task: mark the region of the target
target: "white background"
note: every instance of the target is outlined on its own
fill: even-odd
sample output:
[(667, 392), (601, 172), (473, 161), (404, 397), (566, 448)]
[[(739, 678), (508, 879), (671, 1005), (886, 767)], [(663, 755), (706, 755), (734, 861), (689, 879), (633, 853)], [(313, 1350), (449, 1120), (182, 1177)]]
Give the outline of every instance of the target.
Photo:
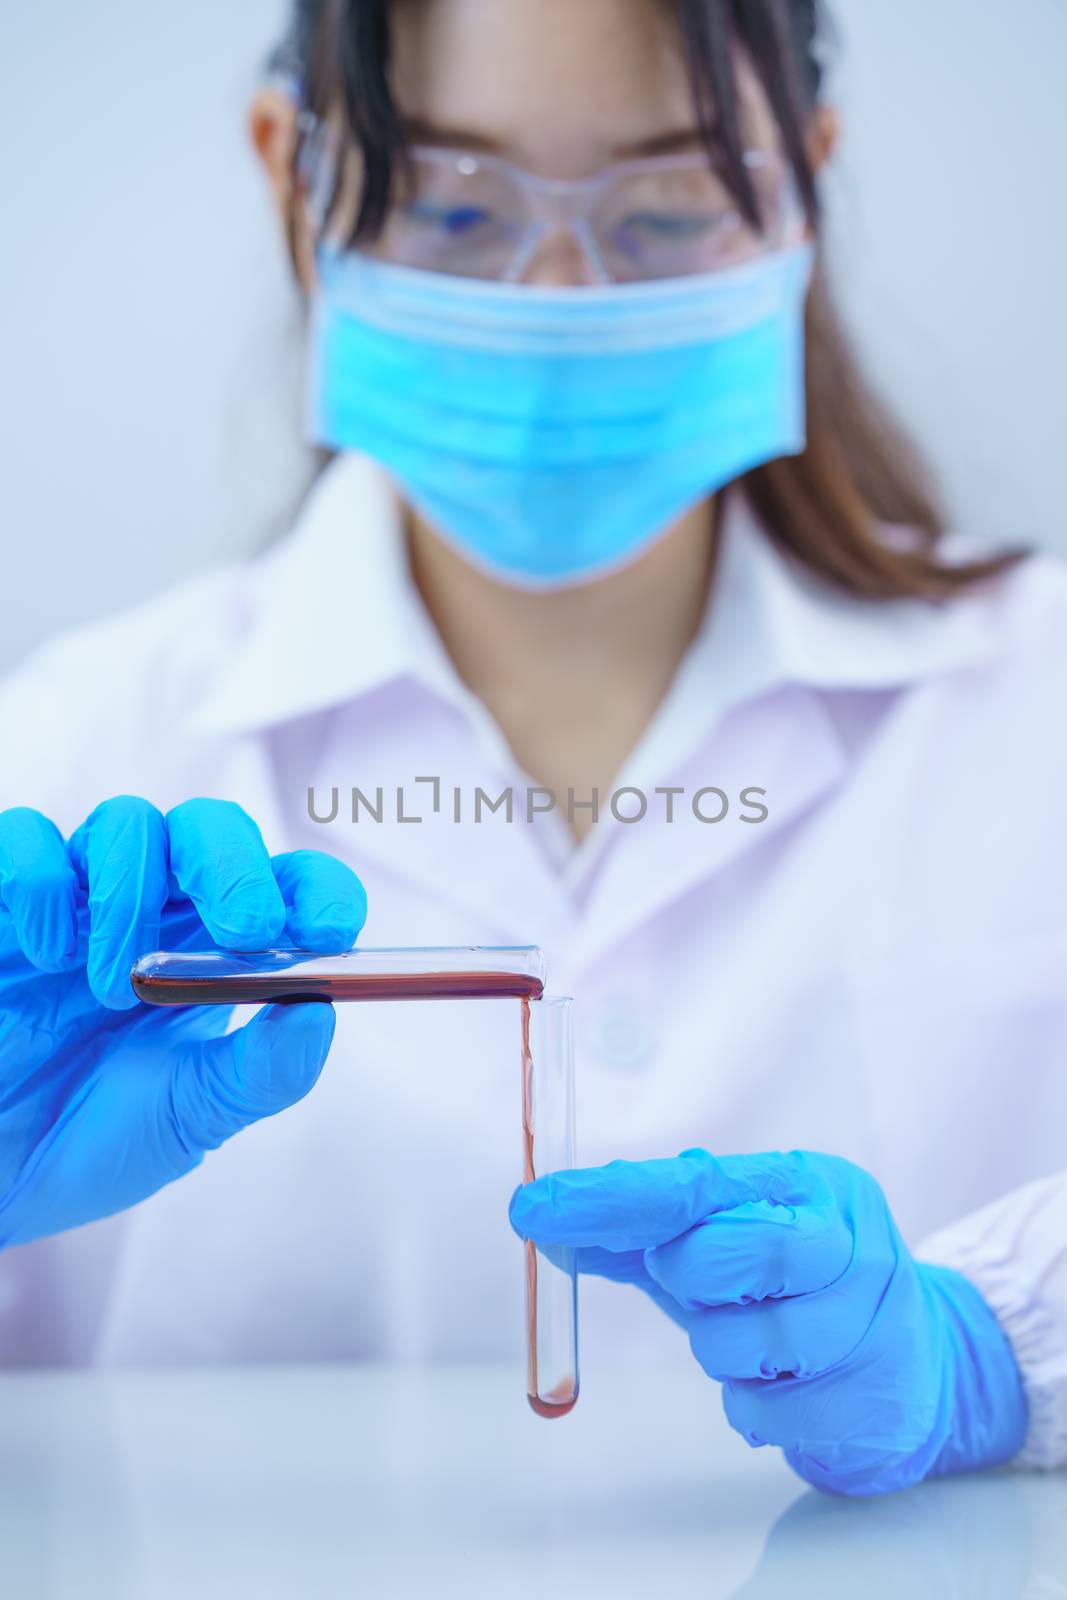
[[(135, 0), (61, 0), (13, 9), (5, 20), (0, 82), (0, 147), (5, 152), (4, 243), (0, 263), (0, 667), (64, 624), (123, 606), (195, 568), (252, 550), (287, 524), (307, 467), (299, 442), (299, 320), (265, 194), (244, 139), (243, 107), (284, 10), (282, 0), (188, 0), (166, 7)], [(1063, 376), (1067, 362), (1063, 164), (1067, 143), (1067, 0), (836, 0), (839, 35), (834, 81), (846, 135), (830, 189), (836, 274), (868, 363), (940, 466), (956, 523), (984, 536), (1037, 541), (1067, 551), (1067, 519), (1062, 508)]]

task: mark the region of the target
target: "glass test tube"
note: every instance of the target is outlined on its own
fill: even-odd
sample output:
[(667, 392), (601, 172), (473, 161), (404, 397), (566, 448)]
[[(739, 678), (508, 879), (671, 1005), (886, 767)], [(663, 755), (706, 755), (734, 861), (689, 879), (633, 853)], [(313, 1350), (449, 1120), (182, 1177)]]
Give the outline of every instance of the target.
[(138, 998), (150, 1004), (169, 1006), (197, 1004), (254, 1004), (306, 1000), (348, 1001), (510, 997), (530, 999), (542, 995), (545, 979), (544, 954), (535, 946), (470, 947), (359, 947), (337, 955), (323, 955), (299, 949), (279, 949), (248, 953), (221, 951), (156, 952), (140, 958), (131, 971), (131, 983)]
[[(574, 1077), (571, 999), (551, 996), (522, 1002), (522, 1113), (524, 1182), (574, 1166)], [(577, 1402), (579, 1387), (577, 1320), (577, 1269), (574, 1249), (554, 1248), (550, 1259), (529, 1240), (524, 1246), (528, 1360), (527, 1390), (530, 1407), (542, 1418), (565, 1416)]]

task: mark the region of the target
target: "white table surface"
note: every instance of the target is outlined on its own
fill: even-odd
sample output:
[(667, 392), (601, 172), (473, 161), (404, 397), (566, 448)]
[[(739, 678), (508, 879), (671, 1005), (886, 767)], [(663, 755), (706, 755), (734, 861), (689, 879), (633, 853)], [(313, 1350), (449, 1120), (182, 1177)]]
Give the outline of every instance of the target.
[(750, 1451), (724, 1424), (716, 1388), (687, 1362), (673, 1372), (631, 1377), (619, 1371), (587, 1373), (584, 1393), (570, 1418), (547, 1423), (529, 1413), (516, 1366), (415, 1369), (341, 1366), (118, 1373), (7, 1374), (0, 1378), (0, 1594), (13, 1600), (273, 1600), (278, 1597), (492, 1596), (493, 1600), (694, 1596), (694, 1600), (921, 1600), (925, 1596), (983, 1600), (1067, 1596), (1067, 1476), (1000, 1473), (942, 1483), (873, 1502), (841, 1502), (806, 1491), (772, 1451)]

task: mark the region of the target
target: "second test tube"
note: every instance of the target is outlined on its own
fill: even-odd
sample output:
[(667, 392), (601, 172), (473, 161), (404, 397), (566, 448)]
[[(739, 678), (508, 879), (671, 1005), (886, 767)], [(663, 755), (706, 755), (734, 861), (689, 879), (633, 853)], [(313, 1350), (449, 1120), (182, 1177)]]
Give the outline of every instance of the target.
[[(522, 1003), (523, 1040), (522, 1063), (523, 1182), (554, 1172), (574, 1167), (574, 1079), (571, 999), (551, 996)], [(549, 1418), (566, 1415), (577, 1402), (579, 1386), (577, 1322), (577, 1270), (574, 1250), (554, 1248), (551, 1260), (527, 1240), (525, 1248), (528, 1356), (527, 1389), (530, 1406), (539, 1416)]]

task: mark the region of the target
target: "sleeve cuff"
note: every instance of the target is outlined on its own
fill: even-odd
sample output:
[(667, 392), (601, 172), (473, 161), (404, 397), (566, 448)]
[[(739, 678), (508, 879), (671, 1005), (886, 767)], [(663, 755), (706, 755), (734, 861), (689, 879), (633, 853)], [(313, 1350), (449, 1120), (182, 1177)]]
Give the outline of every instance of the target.
[(978, 1289), (996, 1316), (1010, 1343), (1021, 1372), (1029, 1408), (1029, 1423), (1026, 1441), (1015, 1463), (1021, 1466), (1051, 1469), (1067, 1464), (1067, 1180), (1054, 1179), (1030, 1186), (928, 1238), (915, 1253), (918, 1260), (956, 1270)]

